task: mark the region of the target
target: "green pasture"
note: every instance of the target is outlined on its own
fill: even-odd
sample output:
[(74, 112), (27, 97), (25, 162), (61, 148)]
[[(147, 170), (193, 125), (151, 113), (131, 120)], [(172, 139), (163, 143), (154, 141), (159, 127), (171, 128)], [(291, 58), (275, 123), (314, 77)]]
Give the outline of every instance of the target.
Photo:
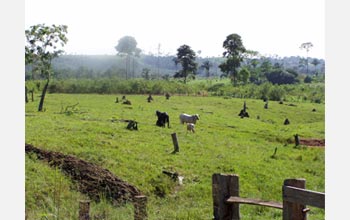
[[(45, 112), (37, 112), (38, 101), (26, 103), (25, 142), (46, 150), (57, 151), (74, 156), (99, 165), (109, 170), (119, 177), (140, 189), (148, 198), (148, 219), (212, 219), (213, 205), (211, 190), (211, 177), (213, 173), (223, 173), (238, 174), (240, 178), (240, 196), (282, 202), (281, 188), (285, 178), (305, 178), (307, 189), (321, 192), (325, 192), (325, 148), (303, 146), (295, 147), (293, 135), (297, 134), (302, 138), (325, 138), (325, 104), (309, 103), (298, 103), (269, 101), (269, 108), (265, 110), (263, 100), (205, 96), (173, 96), (167, 101), (164, 96), (153, 96), (154, 102), (147, 103), (147, 95), (125, 95), (132, 105), (121, 104), (122, 95), (72, 94), (48, 94), (44, 103)], [(26, 155), (26, 200), (26, 211), (27, 219), (78, 219), (78, 201), (87, 197), (76, 191), (76, 186), (58, 170), (50, 167), (45, 163), (36, 159), (35, 155)], [(91, 215), (98, 219), (133, 219), (133, 209), (131, 204), (114, 207), (107, 201), (91, 204)], [(282, 211), (258, 206), (241, 205), (241, 219), (282, 219)], [(195, 127), (196, 133), (187, 133), (186, 126), (179, 123), (179, 114), (184, 112), (190, 114), (199, 114), (200, 118)], [(170, 128), (155, 127), (156, 119), (155, 110), (168, 112), (170, 119)], [(171, 181), (166, 175), (162, 174), (162, 170), (177, 172), (184, 177), (183, 186)], [(309, 219), (324, 219), (324, 210), (310, 207)], [(136, 120), (138, 124), (138, 132), (126, 129), (127, 124), (122, 119)], [(173, 154), (172, 133), (176, 133), (179, 141), (180, 152)], [(250, 118), (241, 118), (238, 116), (245, 100)], [(287, 117), (290, 122), (289, 126), (282, 124)], [(116, 97), (120, 98), (119, 103), (115, 103)], [(276, 147), (278, 152), (272, 157)], [(76, 104), (75, 108), (68, 108)]]

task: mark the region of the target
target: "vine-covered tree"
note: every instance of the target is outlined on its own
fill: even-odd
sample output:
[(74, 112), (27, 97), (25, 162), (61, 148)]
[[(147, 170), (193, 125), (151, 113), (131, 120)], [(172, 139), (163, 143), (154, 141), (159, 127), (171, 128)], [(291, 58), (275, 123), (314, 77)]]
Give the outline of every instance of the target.
[(45, 97), (46, 93), (49, 83), (50, 79), (53, 74), (52, 65), (51, 67), (52, 60), (62, 54), (64, 51), (60, 49), (67, 43), (68, 39), (66, 36), (68, 27), (65, 25), (57, 25), (47, 26), (44, 24), (40, 24), (32, 26), (27, 30), (25, 30), (26, 41), (25, 48), (25, 63), (28, 65), (33, 65), (32, 71), (40, 73), (46, 79), (46, 83), (43, 89), (39, 104), (38, 111), (42, 111)]
[(286, 70), (282, 68), (275, 68), (270, 72), (266, 73), (266, 77), (268, 81), (274, 84), (293, 84), (298, 82), (297, 76), (299, 75), (293, 70), (289, 69)]
[(125, 36), (121, 38), (120, 38), (118, 42), (118, 44), (115, 48), (120, 56), (125, 56), (125, 69), (126, 79), (128, 78), (128, 74), (130, 67), (130, 57), (135, 56), (139, 56), (141, 52), (142, 51), (138, 48), (137, 47), (137, 42), (134, 37), (130, 36)]
[(250, 76), (251, 75), (249, 70), (248, 69), (244, 67), (245, 68), (241, 68), (238, 73), (238, 77), (237, 77), (239, 81), (240, 81), (244, 84), (247, 84), (249, 80)]
[(246, 50), (244, 46), (243, 45), (240, 35), (236, 34), (231, 34), (227, 36), (225, 41), (223, 42), (223, 46), (226, 51), (223, 53), (223, 57), (227, 58), (224, 62), (219, 65), (219, 67), (224, 74), (229, 77), (233, 83), (233, 85), (237, 85), (237, 80), (238, 68), (240, 67), (241, 63), (243, 60), (243, 56)]
[(209, 78), (210, 76), (210, 69), (213, 65), (212, 64), (209, 60), (205, 60), (200, 67), (201, 68), (206, 70), (206, 77)]
[(178, 71), (174, 74), (174, 78), (184, 78), (184, 82), (186, 85), (187, 78), (189, 77), (194, 79), (197, 70), (198, 64), (195, 62), (196, 56), (195, 52), (191, 49), (191, 47), (187, 45), (181, 45), (177, 50), (177, 56), (174, 60), (175, 64), (179, 63), (182, 67), (182, 69)]

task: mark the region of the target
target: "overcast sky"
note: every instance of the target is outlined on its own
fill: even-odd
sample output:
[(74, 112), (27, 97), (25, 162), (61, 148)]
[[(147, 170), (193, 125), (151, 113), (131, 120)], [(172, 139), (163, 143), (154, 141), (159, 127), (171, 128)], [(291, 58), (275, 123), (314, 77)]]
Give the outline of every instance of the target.
[(128, 35), (135, 38), (139, 47), (147, 54), (151, 52), (156, 54), (158, 45), (162, 54), (175, 54), (178, 47), (184, 44), (188, 45), (196, 52), (200, 50), (202, 56), (221, 56), (223, 52), (222, 43), (229, 34), (235, 33), (240, 35), (246, 49), (258, 51), (263, 55), (294, 56), (306, 56), (306, 51), (299, 48), (302, 43), (311, 42), (314, 46), (309, 53), (309, 57), (325, 58), (325, 0), (201, 0), (75, 0), (25, 0), (25, 28), (28, 29), (32, 25), (43, 23), (47, 25), (56, 24), (68, 25), (68, 42), (64, 49), (67, 54), (116, 54), (115, 47), (121, 37)]

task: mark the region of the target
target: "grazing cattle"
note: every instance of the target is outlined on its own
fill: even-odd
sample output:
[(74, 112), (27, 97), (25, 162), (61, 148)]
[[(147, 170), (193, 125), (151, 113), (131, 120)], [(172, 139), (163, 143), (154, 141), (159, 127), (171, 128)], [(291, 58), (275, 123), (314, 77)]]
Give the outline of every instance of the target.
[(170, 126), (170, 124), (169, 115), (166, 113), (168, 112), (161, 112), (157, 110), (156, 113), (156, 114), (158, 118), (157, 123), (156, 121), (156, 125), (161, 127), (165, 127), (166, 122), (169, 129)]
[(122, 104), (131, 105), (131, 101), (127, 100), (124, 100), (122, 103)]
[(187, 123), (187, 131), (189, 131), (195, 133), (195, 129), (194, 131), (195, 125), (192, 123)]
[(196, 121), (199, 120), (199, 115), (197, 114), (191, 115), (183, 113), (181, 114), (179, 115), (181, 116), (179, 116), (181, 124), (187, 123), (191, 123), (196, 124)]

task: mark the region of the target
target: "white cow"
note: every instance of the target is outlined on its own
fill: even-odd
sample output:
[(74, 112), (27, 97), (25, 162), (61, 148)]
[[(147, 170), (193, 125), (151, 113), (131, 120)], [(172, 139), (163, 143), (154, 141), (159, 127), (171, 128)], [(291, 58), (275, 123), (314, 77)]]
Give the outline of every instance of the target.
[(179, 115), (181, 116), (179, 116), (181, 124), (187, 123), (191, 123), (196, 124), (196, 121), (199, 120), (199, 115), (197, 114), (191, 115), (183, 113), (181, 114)]
[(189, 131), (195, 133), (195, 129), (194, 131), (195, 125), (192, 123), (187, 123), (187, 131)]

